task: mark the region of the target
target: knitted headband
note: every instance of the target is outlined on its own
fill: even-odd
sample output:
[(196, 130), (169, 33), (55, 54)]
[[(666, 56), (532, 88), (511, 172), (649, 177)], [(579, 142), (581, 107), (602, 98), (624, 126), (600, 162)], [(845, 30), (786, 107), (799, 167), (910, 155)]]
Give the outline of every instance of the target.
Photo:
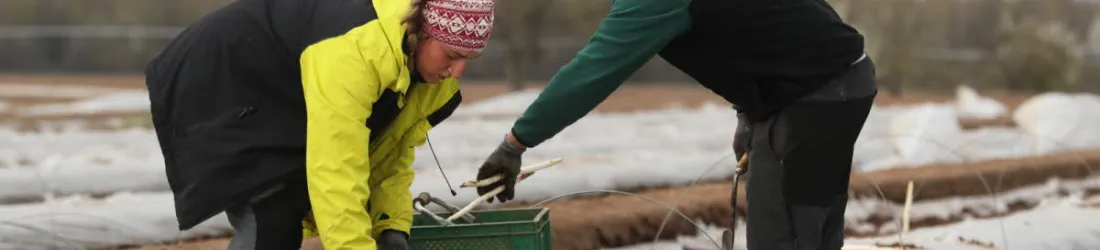
[(454, 49), (479, 52), (487, 45), (493, 25), (494, 17), (494, 0), (424, 0), (428, 1), (423, 12), (424, 18), (423, 25), (429, 36)]

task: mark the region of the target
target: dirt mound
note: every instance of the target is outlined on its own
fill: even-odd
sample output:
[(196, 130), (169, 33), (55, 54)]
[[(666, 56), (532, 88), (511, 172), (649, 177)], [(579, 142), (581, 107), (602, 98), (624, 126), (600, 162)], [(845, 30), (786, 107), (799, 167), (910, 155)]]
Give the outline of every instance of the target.
[[(984, 161), (971, 164), (942, 164), (916, 168), (891, 169), (867, 173), (854, 173), (850, 189), (855, 197), (880, 197), (880, 191), (886, 200), (900, 203), (904, 200), (906, 184), (913, 180), (917, 187), (914, 192), (914, 202), (952, 197), (988, 195), (985, 182), (997, 193), (1043, 184), (1054, 177), (1070, 180), (1082, 179), (1091, 175), (1086, 165), (1100, 165), (1100, 150), (1093, 151), (1070, 152), (1039, 157)], [(603, 247), (617, 247), (652, 241), (667, 211), (664, 207), (633, 196), (613, 194), (550, 202), (544, 206), (551, 208), (555, 249), (597, 249)], [(676, 208), (690, 218), (725, 227), (732, 223), (730, 215), (733, 210), (728, 201), (732, 186), (731, 182), (701, 183), (688, 190), (687, 186), (639, 191), (638, 194), (669, 205), (675, 203), (678, 196), (683, 195), (683, 199)], [(697, 231), (691, 223), (674, 214), (669, 220), (661, 234), (661, 239), (669, 239), (678, 235), (693, 234)], [(166, 246), (148, 246), (140, 249), (224, 249), (226, 242), (225, 238)], [(911, 223), (912, 228), (924, 227), (953, 222), (957, 218), (949, 220), (916, 220)], [(745, 193), (740, 193), (739, 212), (743, 215)], [(1016, 204), (1011, 210), (1025, 209), (1031, 204)], [(316, 249), (308, 247), (317, 242), (306, 241), (304, 249)], [(509, 207), (527, 206), (523, 204), (516, 204)], [(878, 218), (884, 222), (890, 218)]]
[(997, 118), (987, 119), (963, 118), (958, 119), (959, 124), (962, 129), (967, 130), (990, 127), (1016, 127), (1015, 121), (1009, 116), (1002, 116)]
[[(555, 242), (559, 249), (589, 249), (599, 246), (618, 246), (651, 240), (667, 211), (663, 207), (621, 194), (558, 202), (548, 204), (553, 210)], [(705, 89), (694, 84), (649, 84), (627, 83), (596, 108), (599, 112), (625, 112), (661, 108), (676, 104), (693, 107), (709, 102), (725, 103), (722, 99)], [(703, 183), (694, 187), (677, 208), (692, 218), (698, 218), (721, 225), (730, 225), (729, 215), (733, 210), (728, 201), (731, 183)], [(66, 88), (74, 85), (115, 89), (142, 89), (144, 80), (140, 75), (120, 76), (54, 75), (50, 76), (0, 75), (0, 82), (40, 84), (58, 88)], [(985, 194), (984, 190), (973, 174), (959, 173), (961, 177), (956, 178), (939, 174), (940, 170), (917, 170), (933, 173), (936, 181), (923, 185), (916, 199), (932, 199), (936, 195), (950, 195), (954, 192), (970, 195)], [(26, 123), (28, 127), (38, 127), (38, 123), (77, 120), (92, 123), (110, 124), (119, 119), (148, 117), (145, 112), (64, 116), (21, 117), (13, 114), (0, 112), (0, 123)], [(924, 102), (950, 101), (954, 96), (950, 93), (932, 93), (911, 91), (902, 96), (880, 95), (876, 100), (877, 105), (901, 105)], [(468, 103), (506, 93), (508, 87), (500, 82), (487, 81), (462, 84), (463, 94)], [(877, 180), (892, 201), (902, 200), (906, 178), (882, 182), (884, 176), (897, 175), (905, 178), (911, 173), (874, 173), (869, 178)], [(1, 97), (0, 101), (16, 107), (50, 103), (74, 101), (79, 98), (24, 97)], [(225, 239), (215, 239), (170, 246), (152, 246), (144, 249), (224, 249)], [(691, 234), (696, 231), (692, 224), (673, 215), (662, 234), (664, 239), (683, 234)], [(683, 190), (683, 186), (642, 191), (640, 194), (671, 204)], [(1011, 110), (1032, 95), (1024, 93), (991, 93), (990, 96), (1004, 103)], [(865, 178), (853, 178), (853, 190), (862, 195), (878, 195)], [(982, 127), (986, 124), (1004, 125), (1012, 121), (1002, 118), (992, 121), (959, 121), (964, 128)], [(1019, 180), (1007, 178), (1021, 174), (1005, 175), (1005, 188), (1012, 181), (1035, 184), (1042, 182), (1026, 178)], [(1046, 170), (1034, 170), (1028, 173), (1036, 175), (1034, 179), (1046, 179)], [(996, 179), (995, 171), (985, 175), (987, 179)], [(544, 84), (530, 84), (539, 89)], [(1080, 171), (1070, 175), (1081, 175)]]
[[(1015, 158), (984, 161), (968, 164), (938, 164), (917, 168), (898, 168), (854, 175), (849, 189), (857, 196), (880, 196), (874, 185), (878, 185), (886, 199), (895, 202), (904, 202), (907, 182), (911, 180), (923, 187), (914, 189), (914, 201), (951, 197), (988, 195), (990, 191), (998, 193), (1026, 186), (1041, 184), (1052, 178), (1071, 180), (1081, 179), (1093, 175), (1093, 171), (1100, 171), (1100, 150), (1090, 150), (1059, 153), (1037, 157)], [(987, 183), (992, 191), (986, 188)]]
[[(8, 110), (0, 109), (0, 124), (11, 125), (21, 130), (31, 131), (52, 127), (56, 124), (71, 124), (75, 122), (89, 129), (104, 130), (115, 129), (119, 127), (150, 126), (147, 112), (108, 112), (92, 114), (54, 115), (25, 115), (14, 113), (18, 109), (36, 105), (64, 103), (82, 100), (90, 96), (119, 91), (144, 89), (144, 76), (139, 74), (121, 75), (73, 74), (45, 75), (21, 74), (0, 74), (0, 88), (6, 89), (0, 97), (0, 104), (9, 106)], [(727, 103), (707, 89), (691, 83), (625, 83), (595, 109), (599, 112), (627, 112), (665, 108), (670, 106), (697, 107), (707, 103)], [(918, 103), (951, 101), (954, 97), (953, 93), (942, 92), (908, 91), (903, 95), (880, 94), (875, 100), (876, 104), (886, 106)], [(466, 104), (507, 93), (510, 89), (503, 81), (467, 81), (461, 85)], [(1003, 103), (1011, 110), (1030, 97), (1032, 93), (1018, 93), (999, 91), (988, 91), (982, 93)], [(960, 125), (965, 129), (992, 126), (1014, 126), (1010, 118), (1003, 117), (995, 119), (975, 120), (960, 120)], [(530, 82), (526, 87), (538, 89), (546, 85), (541, 82)]]
[[(1066, 153), (1030, 158), (997, 160), (968, 164), (943, 164), (917, 168), (892, 169), (868, 173), (854, 174), (850, 188), (855, 197), (879, 197), (880, 189), (885, 199), (899, 203), (904, 200), (907, 182), (913, 181), (921, 187), (914, 190), (914, 201), (930, 200), (951, 197), (989, 195), (985, 183), (995, 192), (1003, 192), (1044, 183), (1050, 178), (1058, 178), (1074, 180), (1091, 176), (1085, 164), (1100, 165), (1100, 151)], [(551, 208), (555, 249), (596, 249), (602, 247), (617, 247), (652, 241), (667, 211), (664, 207), (638, 198), (624, 195), (607, 195), (607, 196), (551, 202), (545, 206)], [(729, 200), (732, 182), (699, 184), (685, 194), (683, 187), (639, 192), (639, 194), (670, 205), (683, 193), (684, 198), (676, 208), (689, 217), (725, 227), (732, 224), (730, 216), (732, 209)], [(693, 234), (698, 230), (687, 221), (674, 214), (661, 234), (661, 238), (667, 239), (686, 234)], [(910, 226), (914, 228), (953, 222), (952, 220), (934, 221), (913, 221)], [(744, 189), (742, 187), (738, 210), (742, 215), (745, 209)], [(1028, 204), (1021, 204), (1016, 209), (1026, 208)]]

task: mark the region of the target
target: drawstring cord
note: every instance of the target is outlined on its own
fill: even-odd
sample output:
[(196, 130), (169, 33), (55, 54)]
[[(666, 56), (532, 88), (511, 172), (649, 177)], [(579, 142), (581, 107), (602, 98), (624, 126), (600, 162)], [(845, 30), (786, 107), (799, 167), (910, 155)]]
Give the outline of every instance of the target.
[(427, 142), (437, 165), (444, 179), (447, 186), (450, 190), (452, 196), (457, 196), (457, 193), (453, 188), (449, 182), (449, 181), (443, 169), (442, 168), (437, 156), (431, 143), (430, 138), (427, 134), (429, 133), (425, 132)]

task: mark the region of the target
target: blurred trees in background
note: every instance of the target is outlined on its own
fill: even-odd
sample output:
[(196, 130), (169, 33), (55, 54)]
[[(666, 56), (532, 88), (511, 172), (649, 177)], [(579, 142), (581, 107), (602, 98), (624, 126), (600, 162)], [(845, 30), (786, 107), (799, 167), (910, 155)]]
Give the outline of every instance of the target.
[[(967, 84), (978, 88), (1020, 90), (1100, 90), (1100, 0), (828, 0), (842, 16), (866, 36), (868, 51), (878, 65), (880, 83), (888, 93), (901, 94), (908, 89), (951, 91), (958, 84)], [(0, 0), (0, 68), (2, 72), (111, 72), (140, 73), (146, 62), (162, 49), (170, 37), (123, 35), (102, 37), (90, 36), (21, 36), (3, 32), (5, 28), (62, 25), (108, 26), (125, 29), (136, 28), (180, 29), (210, 11), (233, 0)], [(610, 0), (511, 0), (499, 2), (496, 27), (491, 44), (481, 59), (471, 62), (466, 77), (478, 79), (505, 79), (516, 89), (521, 89), (526, 81), (543, 82), (572, 58), (587, 41), (609, 9)], [(658, 58), (643, 67), (631, 80), (655, 82), (685, 82), (691, 79)]]
[[(0, 71), (36, 72), (141, 72), (148, 61), (167, 45), (168, 39), (163, 37), (143, 37), (139, 34), (127, 34), (127, 30), (134, 28), (178, 30), (210, 11), (230, 2), (231, 0), (88, 0), (79, 1), (65, 0), (2, 0), (0, 4), (0, 56)], [(96, 28), (83, 31), (73, 31), (71, 36), (39, 35), (28, 37), (4, 28), (30, 28), (40, 26), (46, 29), (68, 29), (75, 25)], [(105, 30), (113, 30), (123, 34), (112, 37), (108, 34), (103, 34)]]
[(521, 90), (528, 77), (528, 72), (541, 55), (540, 47), (541, 28), (544, 15), (555, 0), (506, 0), (497, 2), (496, 9), (493, 35), (504, 41), (506, 60), (504, 64), (505, 78), (512, 91)]
[[(561, 37), (586, 38), (593, 34), (599, 22), (609, 9), (610, 5), (610, 0), (509, 0), (497, 2), (496, 20), (493, 35), (503, 42), (505, 54), (504, 63), (504, 78), (513, 91), (523, 89), (525, 82), (532, 77), (530, 73), (532, 69), (545, 53), (544, 48), (545, 40), (561, 40), (559, 39), (542, 39), (556, 36)], [(548, 26), (554, 26), (550, 29), (560, 32), (544, 32)], [(584, 40), (574, 39), (574, 44), (582, 44)]]
[(1100, 42), (1100, 2), (1065, 0), (979, 0), (971, 1), (949, 0), (829, 0), (842, 16), (866, 35), (868, 51), (876, 60), (881, 85), (891, 93), (900, 94), (902, 89), (947, 89), (949, 85), (964, 84), (985, 88), (1031, 91), (1062, 90), (1081, 90), (1100, 91), (1100, 75), (1096, 74), (1100, 49), (1089, 49)]

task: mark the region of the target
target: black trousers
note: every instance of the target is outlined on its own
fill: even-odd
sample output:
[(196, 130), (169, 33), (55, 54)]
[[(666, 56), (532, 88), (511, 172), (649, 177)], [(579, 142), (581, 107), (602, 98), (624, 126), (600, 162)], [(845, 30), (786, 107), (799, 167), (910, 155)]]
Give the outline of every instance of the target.
[(749, 250), (840, 250), (843, 244), (844, 215), (847, 202), (847, 192), (855, 142), (864, 125), (876, 93), (873, 62), (866, 58), (853, 65), (850, 70), (821, 89), (764, 120), (751, 122), (751, 138), (749, 146), (749, 169), (746, 177), (747, 223), (747, 246)]
[(225, 211), (230, 223), (234, 230), (234, 235), (229, 244), (228, 250), (296, 250), (301, 248), (303, 231), (302, 222), (310, 210), (308, 191), (304, 171), (299, 171), (288, 176), (286, 180), (275, 185), (246, 202), (232, 206)]
[[(311, 205), (304, 171), (298, 171), (291, 174), (281, 181), (266, 189), (258, 195), (245, 202), (234, 205), (225, 211), (234, 232), (234, 234), (226, 250), (297, 250), (301, 248), (303, 232), (303, 221), (310, 213)], [(404, 250), (408, 249), (409, 234), (394, 230), (384, 230), (376, 240), (378, 250)]]

